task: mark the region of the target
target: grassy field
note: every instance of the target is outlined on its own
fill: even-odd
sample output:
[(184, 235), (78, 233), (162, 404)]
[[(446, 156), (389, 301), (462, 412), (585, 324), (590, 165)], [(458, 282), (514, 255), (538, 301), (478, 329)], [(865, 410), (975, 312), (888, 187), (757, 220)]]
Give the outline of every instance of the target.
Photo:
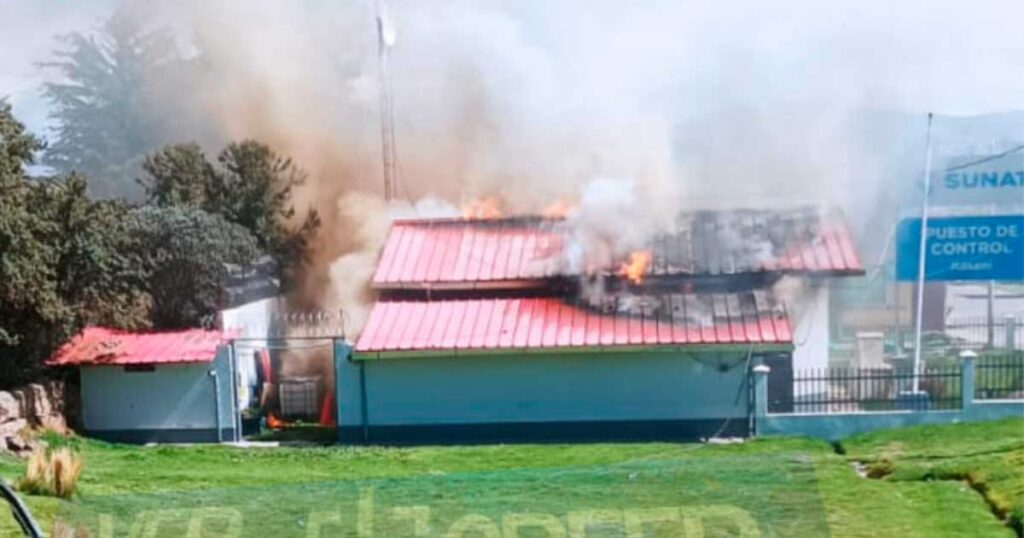
[(879, 432), (852, 438), (843, 443), (849, 458), (866, 463), (868, 472), (891, 482), (915, 482), (933, 480), (955, 480), (967, 482), (984, 496), (998, 517), (1006, 519), (1011, 526), (1024, 534), (1024, 432), (1024, 422), (1018, 419), (988, 423), (976, 423), (951, 426), (928, 426)]
[[(844, 444), (845, 456), (826, 443), (795, 439), (759, 440), (737, 445), (615, 444), (392, 448), (342, 448), (126, 447), (78, 439), (69, 440), (86, 458), (79, 496), (70, 502), (31, 497), (27, 501), (48, 527), (56, 517), (89, 527), (93, 536), (218, 536), (235, 533), (242, 536), (645, 536), (974, 536), (1013, 537), (1015, 533), (998, 519), (977, 488), (1006, 515), (1020, 508), (1024, 483), (1024, 419), (994, 423), (899, 430), (855, 438)], [(10, 480), (21, 473), (22, 462), (0, 458), (0, 475)], [(865, 461), (879, 480), (858, 477), (850, 460)]]

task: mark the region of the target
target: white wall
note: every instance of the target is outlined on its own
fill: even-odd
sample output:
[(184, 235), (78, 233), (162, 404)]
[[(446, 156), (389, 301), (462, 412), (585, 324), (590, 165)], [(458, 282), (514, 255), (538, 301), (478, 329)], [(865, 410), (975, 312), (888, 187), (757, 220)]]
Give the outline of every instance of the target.
[(267, 338), (277, 329), (272, 326), (274, 316), (282, 310), (283, 299), (279, 297), (269, 297), (220, 311), (220, 326), (230, 337), (243, 339), (235, 343), (236, 359), (236, 367), (238, 371), (238, 385), (236, 389), (238, 410), (249, 407), (254, 394), (253, 388), (257, 380), (255, 354), (256, 350), (267, 347)]
[(793, 354), (793, 370), (799, 370), (813, 368), (828, 368), (830, 337), (829, 288), (823, 283), (809, 283), (803, 306), (798, 313), (790, 306), (789, 311), (794, 332), (793, 336), (795, 348)]
[(221, 348), (214, 362), (202, 363), (157, 365), (151, 372), (126, 372), (122, 366), (87, 366), (81, 368), (81, 392), (83, 425), (88, 432), (136, 430), (214, 430), (217, 424), (214, 378), (209, 375), (210, 369), (216, 369), (221, 385), (221, 428), (232, 428), (233, 424), (229, 409), (230, 401), (229, 373), (226, 348)]
[(239, 336), (243, 336), (247, 338), (266, 338), (272, 329), (271, 324), (273, 315), (279, 312), (282, 299), (278, 297), (269, 297), (220, 311), (220, 323), (223, 330), (230, 332), (237, 331)]

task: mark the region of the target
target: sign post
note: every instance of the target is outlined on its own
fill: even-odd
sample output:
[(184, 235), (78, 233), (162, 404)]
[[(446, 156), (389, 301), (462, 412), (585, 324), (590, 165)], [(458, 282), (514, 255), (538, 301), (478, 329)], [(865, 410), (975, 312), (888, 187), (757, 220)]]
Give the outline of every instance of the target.
[[(940, 217), (930, 217), (926, 231), (922, 219), (912, 218), (902, 220), (897, 227), (897, 242), (896, 279), (902, 281), (1014, 281), (1024, 280), (1024, 214), (1007, 215)], [(925, 245), (924, 249), (919, 248), (923, 240)]]
[[(1001, 134), (987, 146), (980, 145), (977, 140), (952, 141), (969, 152), (949, 157), (939, 170), (933, 170), (933, 114), (928, 112), (922, 206), (920, 218), (900, 221), (897, 251), (896, 280), (916, 282), (913, 392), (910, 397), (919, 396), (922, 361), (922, 337), (924, 318), (924, 286), (927, 281), (985, 280), (989, 288), (989, 311), (993, 310), (994, 280), (1024, 280), (1024, 143), (1019, 142), (998, 153), (990, 153), (979, 148), (1006, 145), (1007, 134)], [(977, 214), (977, 209), (983, 206), (990, 207), (989, 216), (952, 217), (947, 215)], [(933, 205), (948, 207), (940, 216), (932, 217)], [(940, 152), (948, 153), (950, 142), (946, 141)], [(990, 321), (989, 333), (994, 332)]]
[(926, 261), (925, 250), (927, 238), (927, 229), (929, 213), (929, 202), (931, 187), (932, 142), (931, 138), (932, 130), (933, 114), (929, 111), (927, 125), (924, 188), (921, 224), (921, 235), (919, 245), (919, 252), (915, 330), (914, 360), (913, 393), (918, 394), (920, 386), (919, 380), (921, 361), (922, 323)]
[(990, 282), (994, 280), (1024, 280), (1024, 214), (1012, 215), (947, 217), (933, 218), (930, 225), (926, 224), (927, 211), (921, 219), (906, 219), (900, 222), (897, 234), (898, 240), (896, 270), (898, 280), (915, 280), (918, 286), (917, 313), (914, 358), (914, 393), (918, 393), (921, 355), (921, 343), (923, 284), (925, 280), (981, 280)]

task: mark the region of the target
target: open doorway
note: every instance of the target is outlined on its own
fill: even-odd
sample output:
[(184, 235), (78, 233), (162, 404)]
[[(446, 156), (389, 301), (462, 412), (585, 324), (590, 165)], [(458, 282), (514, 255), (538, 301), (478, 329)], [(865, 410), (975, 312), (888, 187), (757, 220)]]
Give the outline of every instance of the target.
[(335, 355), (340, 343), (344, 341), (343, 313), (271, 313), (266, 324), (248, 324), (237, 328), (230, 341), (234, 413), (236, 422), (236, 441), (273, 441), (326, 444), (336, 441), (336, 410)]
[(334, 358), (337, 338), (288, 337), (256, 341), (237, 339), (232, 342), (235, 371), (235, 397), (240, 440), (257, 441), (280, 441), (333, 442), (336, 437)]

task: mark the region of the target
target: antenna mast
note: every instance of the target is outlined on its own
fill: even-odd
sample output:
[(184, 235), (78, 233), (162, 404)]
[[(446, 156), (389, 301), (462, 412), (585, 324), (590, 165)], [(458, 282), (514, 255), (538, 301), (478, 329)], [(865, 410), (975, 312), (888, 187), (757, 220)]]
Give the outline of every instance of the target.
[(379, 51), (378, 57), (379, 63), (380, 104), (381, 122), (382, 156), (384, 187), (384, 197), (386, 201), (394, 200), (397, 196), (397, 176), (396, 172), (397, 158), (395, 139), (392, 92), (388, 66), (390, 49), (394, 46), (396, 35), (395, 29), (386, 5), (386, 0), (377, 0), (375, 4)]

